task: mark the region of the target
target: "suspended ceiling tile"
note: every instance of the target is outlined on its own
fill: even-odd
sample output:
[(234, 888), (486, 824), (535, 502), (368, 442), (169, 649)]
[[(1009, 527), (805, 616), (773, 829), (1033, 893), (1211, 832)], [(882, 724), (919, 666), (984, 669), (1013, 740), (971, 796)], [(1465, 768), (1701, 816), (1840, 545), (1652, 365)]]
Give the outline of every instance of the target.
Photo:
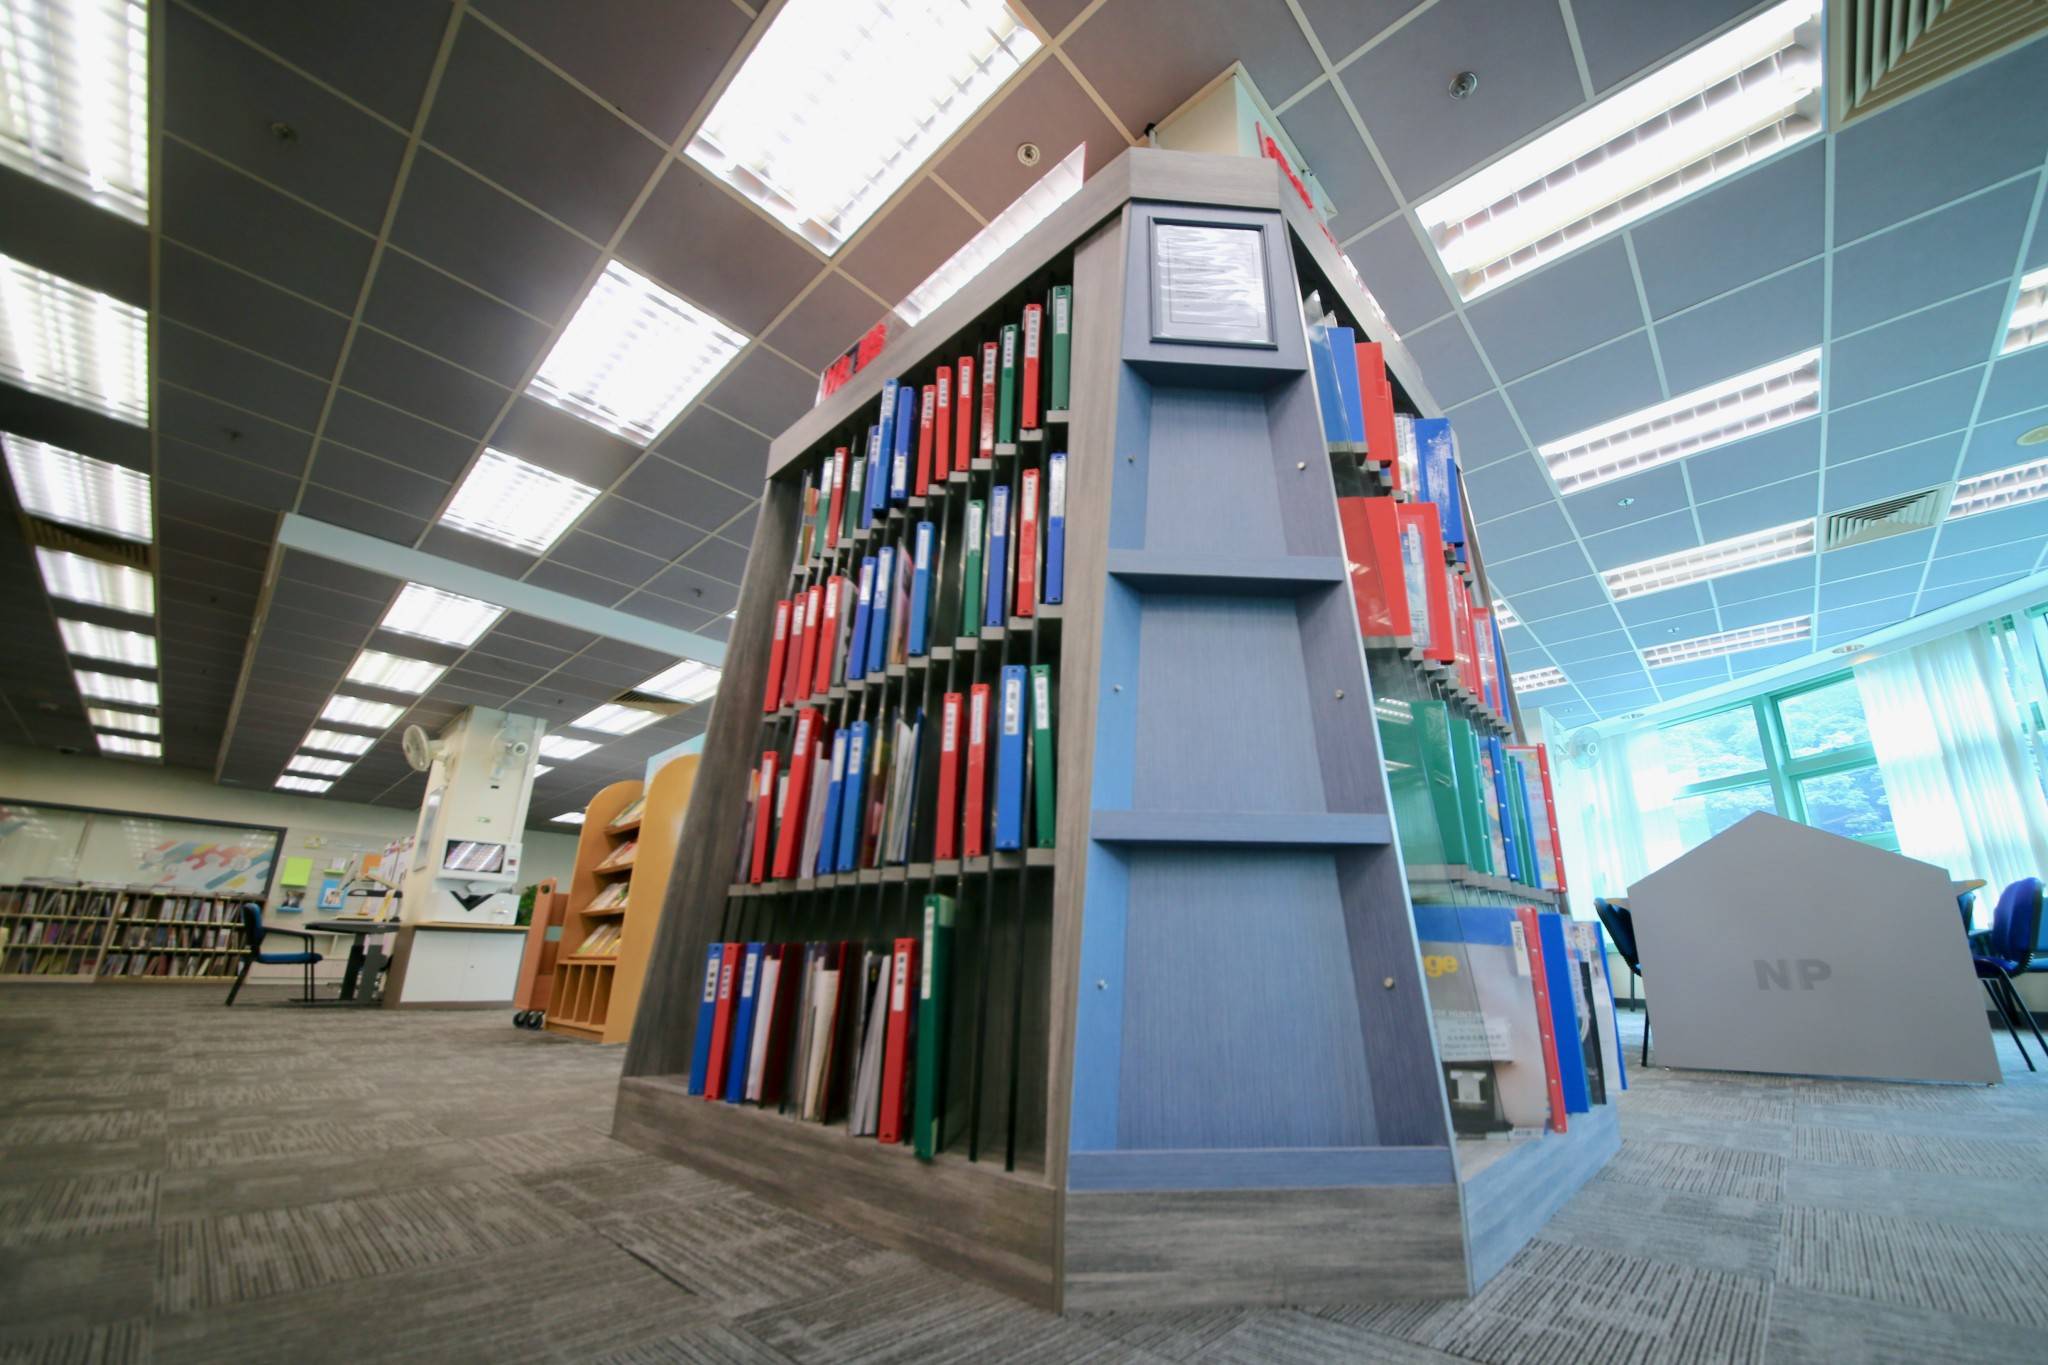
[(1523, 452), (1464, 475), (1471, 515), (1484, 522), (1550, 501), (1556, 496), (1535, 455)]
[(145, 309), (149, 304), (149, 238), (145, 228), (58, 188), (10, 168), (0, 167), (0, 201), (10, 209), (0, 227), (0, 252), (90, 288)]
[(1428, 326), (1403, 335), (1401, 339), (1420, 369), (1424, 382), (1440, 407), (1449, 408), (1495, 387), (1459, 317), (1448, 316)]
[(1827, 466), (1823, 493), (1825, 510), (1830, 513), (1946, 482), (1955, 465), (1962, 446), (1962, 433), (1954, 433), (1861, 459)]
[(1690, 47), (1757, 6), (1754, 0), (1694, 0), (1681, 4), (1643, 4), (1636, 0), (1574, 0), (1572, 11), (1594, 90), (1601, 94)]
[(154, 409), (157, 431), (272, 469), (295, 476), (303, 470), (311, 443), (310, 433), (289, 427), (166, 382), (159, 384)]
[(2041, 445), (2023, 446), (2018, 443), (2028, 432), (2048, 421), (2048, 408), (2038, 408), (2033, 411), (1982, 423), (1974, 428), (1967, 439), (1961, 473), (1964, 477), (2045, 458)]
[[(1449, 314), (1451, 301), (1406, 214), (1386, 222), (1344, 248), (1396, 330), (1403, 334)], [(1425, 371), (1425, 382), (1434, 385)]]
[(981, 224), (934, 182), (926, 178), (916, 181), (896, 203), (866, 227), (859, 242), (839, 257), (840, 269), (885, 298), (900, 300), (909, 294), (980, 230)]
[[(1281, 100), (1321, 74), (1319, 64), (1283, 0), (1111, 0), (1064, 43), (1065, 51), (1131, 132), (1164, 119), (1234, 61), (1242, 61), (1257, 87), (1273, 101)], [(1162, 33), (1173, 33), (1175, 42), (1159, 42)]]
[(749, 335), (758, 334), (823, 267), (819, 258), (684, 158), (671, 162), (620, 244), (619, 258)]
[[(1585, 549), (1595, 568), (1603, 571), (1653, 558), (1700, 544), (1701, 530), (1696, 528), (1692, 512), (1686, 510), (1648, 519), (1584, 538)], [(1705, 526), (1706, 518), (1702, 515), (1700, 526)]]
[(381, 260), (363, 315), (363, 322), (508, 387), (519, 386), (539, 360), (550, 337), (547, 326), (404, 254), (388, 251)]
[(358, 329), (342, 374), (342, 383), (349, 388), (456, 431), (482, 437), (506, 403), (507, 389), (378, 332)]
[(1982, 364), (2004, 330), (2008, 287), (2004, 282), (1836, 341), (1829, 348), (1828, 402), (1839, 407), (1890, 393), (1899, 387)]
[(1823, 612), (1899, 596), (1909, 596), (1918, 590), (1927, 566), (1923, 562), (1895, 569), (1822, 583), (1818, 592), (1818, 605)]
[(1482, 541), (1489, 563), (1498, 563), (1561, 544), (1573, 538), (1561, 507), (1553, 501), (1548, 503), (1503, 517), (1487, 524)]
[(1721, 498), (1819, 468), (1822, 426), (1817, 418), (1791, 424), (1691, 456), (1683, 463), (1695, 498), (1701, 502)]
[(495, 189), (472, 172), (424, 145), (417, 152), (391, 233), (391, 244), (457, 275), (489, 293), (538, 316), (559, 321), (578, 300), (599, 257), (597, 249), (547, 217)]
[[(986, 219), (996, 217), (1076, 147), (1085, 145), (1084, 174), (1092, 175), (1127, 149), (1126, 141), (1059, 60), (1047, 59), (1005, 89), (996, 102), (951, 151), (934, 163), (934, 171)], [(1028, 141), (1041, 149), (1038, 165), (1026, 168), (1016, 157), (1017, 148)]]
[(1467, 305), (1466, 314), (1481, 345), (1503, 381), (1511, 381), (1642, 327), (1643, 317), (1623, 243), (1617, 238), (1594, 244), (1533, 274), (1505, 285)]
[(719, 613), (644, 591), (633, 595), (618, 604), (621, 610), (680, 629), (707, 633), (710, 626), (718, 617)]
[(2036, 177), (1991, 190), (1839, 250), (1834, 259), (1832, 329), (1837, 338), (1992, 282), (2003, 284), (2011, 280), (2035, 195)]
[[(1520, 591), (1545, 587), (1584, 577), (1591, 569), (1582, 545), (1575, 541), (1498, 563), (1487, 563), (1487, 578), (1497, 597), (1504, 595), (1512, 600)], [(1482, 527), (1482, 545), (1486, 539)]]
[(663, 563), (674, 560), (707, 536), (705, 531), (616, 496), (607, 496), (597, 501), (579, 524), (580, 529), (632, 548)]
[[(1290, 107), (1279, 120), (1336, 211), (1327, 223), (1338, 239), (1349, 237), (1393, 213), (1399, 207), (1332, 83), (1325, 83)], [(1439, 297), (1433, 317), (1443, 312), (1448, 303)], [(1385, 278), (1360, 266), (1368, 281)]]
[(166, 436), (159, 438), (158, 478), (165, 484), (173, 484), (273, 511), (289, 510), (299, 491), (300, 473), (269, 468)]
[(640, 447), (553, 405), (523, 393), (517, 397), (492, 438), (492, 446), (596, 488), (609, 488), (639, 457)]
[(161, 309), (163, 316), (264, 354), (304, 372), (331, 375), (338, 360), (347, 318), (310, 304), (268, 284), (166, 241), (161, 258)]
[(1662, 317), (1821, 254), (1824, 244), (1825, 148), (1818, 141), (1710, 188), (1630, 228), (1652, 317)]
[(1517, 427), (1505, 401), (1499, 392), (1489, 392), (1447, 411), (1446, 415), (1453, 423), (1461, 466), (1469, 472), (1525, 449), (1528, 444)]
[(1589, 536), (1689, 510), (1691, 503), (1682, 466), (1673, 463), (1648, 470), (1562, 498), (1565, 507), (1580, 535)]
[[(0, 430), (51, 443), (130, 468), (148, 470), (150, 462), (150, 439), (146, 429), (8, 384), (0, 380)], [(163, 406), (160, 397), (156, 412), (161, 417)]]
[(352, 312), (373, 246), (371, 237), (292, 200), (229, 167), (174, 142), (162, 143), (160, 196), (155, 206), (165, 235), (337, 311)]
[(1716, 608), (1710, 585), (1704, 582), (1679, 586), (1662, 592), (1629, 598), (1617, 603), (1616, 609), (1625, 625), (1632, 629), (1653, 626), (1673, 619), (1714, 612)]
[(1658, 321), (1654, 328), (1666, 379), (1675, 396), (1797, 353), (1821, 342), (1823, 307), (1823, 269), (1817, 261)]
[(415, 116), (436, 51), (448, 19), (450, 6), (437, 0), (354, 0), (346, 7), (332, 9), (315, 5), (280, 5), (271, 0), (194, 0), (194, 6), (252, 41), (360, 101), (397, 124), (409, 124)]
[(711, 531), (747, 505), (749, 498), (657, 455), (650, 455), (623, 480), (616, 494), (653, 510)]
[(156, 352), (158, 376), (165, 381), (233, 403), (284, 424), (310, 431), (317, 425), (329, 383), (288, 368), (251, 351), (227, 344), (164, 318), (158, 325)]
[(1508, 386), (1507, 393), (1531, 440), (1542, 445), (1659, 402), (1665, 397), (1647, 332), (1638, 332), (1606, 344)]
[(1829, 413), (1826, 456), (1832, 463), (1853, 459), (1967, 428), (1983, 376), (1979, 369), (1932, 380), (1856, 405)]
[(323, 443), (316, 455), (310, 477), (313, 483), (390, 508), (422, 522), (436, 515), (450, 494), (452, 485), (347, 447)]
[[(1985, 388), (1978, 414), (1979, 421), (2008, 416), (2039, 407), (2048, 394), (2048, 343), (2002, 357), (1993, 364), (1991, 376)], [(2048, 413), (2040, 420), (2048, 422)]]
[(550, 552), (549, 561), (602, 577), (622, 587), (613, 592), (612, 600), (624, 595), (625, 589), (636, 588), (666, 567), (665, 560), (582, 531), (574, 531), (567, 536)]
[[(1301, 9), (1331, 62), (1339, 63), (1366, 43), (1380, 34), (1392, 23), (1418, 6), (1419, 0), (1301, 0)], [(1282, 97), (1276, 92), (1266, 92), (1276, 98)]]
[[(750, 499), (759, 491), (766, 476), (768, 438), (711, 409), (700, 407), (690, 412), (654, 453), (738, 491)], [(724, 516), (732, 516), (737, 509), (729, 509)]]
[(451, 481), (461, 473), (476, 450), (476, 439), (456, 433), (371, 398), (342, 389), (336, 391), (325, 428), (325, 438), (417, 469), (423, 473)]
[(1935, 537), (1935, 529), (1926, 529), (1827, 551), (1821, 555), (1820, 580), (1823, 584), (1909, 565), (1923, 564), (1928, 557)]
[(1818, 503), (1818, 475), (1804, 475), (1738, 495), (1699, 504), (1697, 510), (1700, 533), (1708, 543), (1812, 517)]

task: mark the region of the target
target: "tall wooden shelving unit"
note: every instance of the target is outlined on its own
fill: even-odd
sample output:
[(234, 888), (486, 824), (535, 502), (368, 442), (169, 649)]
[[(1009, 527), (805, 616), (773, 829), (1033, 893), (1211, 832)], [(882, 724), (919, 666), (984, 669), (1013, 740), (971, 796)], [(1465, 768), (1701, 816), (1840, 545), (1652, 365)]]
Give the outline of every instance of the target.
[[(673, 877), (621, 1082), (615, 1134), (1052, 1307), (1083, 1309), (1458, 1296), (1485, 1279), (1503, 1240), (1533, 1232), (1517, 1189), (1479, 1208), (1459, 1168), (1390, 804), (1298, 305), (1310, 288), (1387, 349), (1389, 369), (1410, 412), (1437, 412), (1411, 360), (1272, 162), (1135, 149), (1103, 168), (1037, 228), (773, 443), (763, 500), (685, 840), (706, 852)], [(959, 688), (1010, 661), (1054, 666), (1058, 821), (1053, 848), (973, 860), (931, 861), (928, 832), (903, 866), (739, 887), (731, 882), (750, 766), (764, 749), (788, 750), (790, 713), (761, 714), (775, 604), (833, 565), (795, 563), (802, 477), (836, 446), (861, 444), (886, 376), (922, 380), (1064, 281), (1073, 285), (1072, 405), (1037, 441), (1002, 449), (907, 514), (941, 524), (941, 566), (963, 502), (1063, 448), (1068, 455), (1065, 603), (1057, 612), (969, 641), (941, 632), (929, 658), (828, 699), (836, 722)], [(708, 944), (739, 939), (884, 938), (916, 932), (925, 891), (958, 901), (945, 1139), (935, 1161), (755, 1106), (709, 1103), (686, 1092)], [(1186, 340), (1154, 322), (1154, 242), (1162, 226), (1249, 234), (1266, 295), (1271, 336), (1252, 346)], [(1541, 1147), (1582, 1157), (1545, 1167), (1542, 1201), (1588, 1177), (1605, 1152), (1546, 1139)]]

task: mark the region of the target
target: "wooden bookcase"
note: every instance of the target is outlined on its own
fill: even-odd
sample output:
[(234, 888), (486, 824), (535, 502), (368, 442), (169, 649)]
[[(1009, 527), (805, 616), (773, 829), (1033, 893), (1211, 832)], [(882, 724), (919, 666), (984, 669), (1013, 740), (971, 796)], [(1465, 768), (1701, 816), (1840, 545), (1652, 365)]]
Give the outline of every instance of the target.
[(205, 896), (158, 888), (27, 883), (0, 887), (0, 930), (5, 930), (6, 946), (0, 953), (0, 980), (158, 982), (219, 982), (235, 976), (245, 950), (238, 906), (249, 896)]
[(549, 878), (535, 887), (525, 946), (513, 1002), (515, 1011), (547, 1010), (552, 996), (556, 961), (562, 950), (561, 939), (568, 931), (568, 895), (558, 889), (555, 879)]
[[(1298, 301), (1312, 288), (1385, 350), (1404, 407), (1438, 413), (1412, 360), (1272, 162), (1135, 149), (1098, 171), (1075, 196), (776, 441), (685, 839), (701, 851), (672, 877), (622, 1077), (614, 1134), (1054, 1308), (1097, 1309), (1459, 1296), (1477, 1287), (1619, 1143), (1613, 1124), (1576, 1124), (1581, 1141), (1533, 1142), (1513, 1182), (1460, 1169), (1374, 720), (1373, 695), (1337, 521), (1335, 481), (1315, 402)], [(1070, 410), (890, 520), (939, 522), (941, 574), (950, 576), (962, 504), (1063, 449), (1068, 457), (1064, 604), (971, 641), (941, 630), (928, 657), (826, 699), (835, 724), (938, 698), (1018, 661), (1054, 667), (1058, 816), (1052, 848), (936, 862), (924, 830), (905, 865), (747, 885), (733, 883), (750, 767), (766, 748), (789, 753), (792, 710), (762, 714), (775, 604), (834, 565), (797, 559), (802, 481), (835, 446), (861, 448), (886, 377), (918, 381), (987, 340), (1056, 282), (1074, 290)], [(935, 890), (957, 901), (944, 1137), (935, 1161), (769, 1109), (690, 1097), (688, 1081), (708, 944), (743, 940), (884, 939), (918, 933), (923, 895)], [(1266, 291), (1271, 337), (1258, 347), (1177, 340), (1153, 323), (1157, 229), (1184, 225), (1250, 233)]]

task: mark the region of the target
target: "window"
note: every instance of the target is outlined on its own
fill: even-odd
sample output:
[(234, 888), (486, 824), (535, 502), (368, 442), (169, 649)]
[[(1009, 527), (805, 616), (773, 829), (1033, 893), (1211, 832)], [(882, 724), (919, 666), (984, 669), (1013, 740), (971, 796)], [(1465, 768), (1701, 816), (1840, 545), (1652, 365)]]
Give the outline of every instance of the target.
[(1673, 782), (1683, 787), (1741, 775), (1762, 773), (1767, 766), (1752, 708), (1744, 705), (1675, 724), (1662, 730), (1661, 741), (1667, 769)]
[(1672, 805), (1682, 843), (1688, 848), (1702, 843), (1748, 815), (1760, 811), (1776, 813), (1776, 802), (1769, 783), (1757, 783), (1730, 788), (1724, 788), (1697, 795), (1680, 797)]

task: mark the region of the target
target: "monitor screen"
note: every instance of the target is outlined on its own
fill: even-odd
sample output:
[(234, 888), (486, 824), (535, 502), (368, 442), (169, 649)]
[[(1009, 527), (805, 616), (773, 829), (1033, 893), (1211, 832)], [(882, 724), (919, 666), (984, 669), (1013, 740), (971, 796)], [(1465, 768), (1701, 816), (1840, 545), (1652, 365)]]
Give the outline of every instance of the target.
[(447, 843), (443, 864), (444, 870), (473, 873), (497, 873), (503, 871), (506, 846), (502, 844), (462, 840), (451, 840)]

